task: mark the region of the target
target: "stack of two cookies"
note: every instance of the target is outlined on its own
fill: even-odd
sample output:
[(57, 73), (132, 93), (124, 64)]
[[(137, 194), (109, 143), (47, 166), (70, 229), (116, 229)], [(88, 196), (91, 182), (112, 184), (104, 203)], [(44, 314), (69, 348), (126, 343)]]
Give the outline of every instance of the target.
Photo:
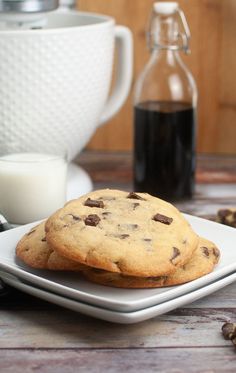
[(70, 201), (47, 220), (34, 228), (21, 239), (17, 246), (16, 251), (17, 256), (27, 264), (35, 268), (70, 271), (79, 271), (84, 277), (93, 282), (104, 285), (127, 288), (144, 288), (170, 286), (185, 283), (193, 280), (211, 272), (219, 260), (220, 253), (215, 244), (197, 235), (183, 216), (173, 205), (147, 194), (105, 189), (92, 192), (76, 200)]

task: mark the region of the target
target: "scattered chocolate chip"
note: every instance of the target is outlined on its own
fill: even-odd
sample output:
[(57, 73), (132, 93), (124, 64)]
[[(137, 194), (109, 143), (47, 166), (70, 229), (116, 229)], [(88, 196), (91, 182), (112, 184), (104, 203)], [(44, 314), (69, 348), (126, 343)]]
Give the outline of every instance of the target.
[(173, 252), (172, 256), (170, 260), (171, 262), (177, 257), (180, 255), (180, 250), (178, 248), (174, 247), (173, 248)]
[(124, 239), (130, 237), (130, 235), (128, 234), (123, 234), (116, 236), (120, 238), (120, 239)]
[(218, 258), (220, 255), (220, 251), (217, 249), (219, 248), (213, 247), (213, 253), (216, 258)]
[(143, 241), (147, 242), (151, 242), (153, 240), (149, 238), (143, 238)]
[(145, 200), (145, 199), (138, 195), (134, 192), (130, 192), (127, 197), (127, 198), (141, 200)]
[(139, 205), (140, 207), (140, 203), (133, 203), (133, 210), (135, 210)]
[(201, 247), (201, 249), (203, 253), (206, 257), (209, 257), (210, 253), (208, 248), (206, 247)]
[(106, 219), (111, 215), (113, 214), (110, 212), (103, 212), (102, 215), (103, 218)]
[(173, 218), (168, 217), (164, 215), (157, 213), (158, 214), (154, 215), (152, 219), (155, 221), (168, 225), (170, 225), (172, 223), (173, 219)]
[(234, 323), (226, 322), (222, 327), (222, 331), (223, 335), (226, 340), (231, 340), (235, 338), (236, 338), (236, 323)]
[(226, 217), (231, 214), (230, 210), (226, 209), (222, 209), (218, 211), (218, 215), (222, 223), (225, 223), (226, 221)]
[(43, 242), (46, 242), (46, 237), (44, 237), (40, 240)]
[(93, 200), (89, 198), (84, 202), (85, 207), (86, 206), (91, 207), (104, 208), (104, 204), (102, 200)]
[(93, 226), (97, 226), (99, 224), (100, 220), (101, 220), (99, 216), (95, 214), (91, 214), (87, 216), (84, 221), (85, 223), (85, 225)]

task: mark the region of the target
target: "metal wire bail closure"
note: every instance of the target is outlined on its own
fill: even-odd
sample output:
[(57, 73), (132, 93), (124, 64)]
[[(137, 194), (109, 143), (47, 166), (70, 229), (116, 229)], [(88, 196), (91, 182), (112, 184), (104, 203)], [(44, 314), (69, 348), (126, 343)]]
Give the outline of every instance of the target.
[[(190, 52), (189, 42), (191, 37), (190, 30), (184, 13), (179, 7), (177, 2), (172, 4), (176, 4), (176, 8), (171, 12), (159, 13), (157, 8), (154, 7), (149, 23), (148, 27), (147, 36), (147, 41), (150, 51), (156, 48), (163, 49), (167, 49), (175, 51), (179, 50), (183, 50), (187, 54), (191, 53)], [(166, 44), (158, 42), (157, 33), (159, 32), (158, 28), (156, 31), (156, 18), (160, 16), (165, 16), (167, 17), (176, 14), (177, 14), (179, 18), (181, 26), (182, 26), (183, 32), (179, 31), (176, 35), (176, 44)], [(159, 5), (162, 3), (160, 2), (157, 4)], [(167, 2), (163, 4), (168, 4)]]

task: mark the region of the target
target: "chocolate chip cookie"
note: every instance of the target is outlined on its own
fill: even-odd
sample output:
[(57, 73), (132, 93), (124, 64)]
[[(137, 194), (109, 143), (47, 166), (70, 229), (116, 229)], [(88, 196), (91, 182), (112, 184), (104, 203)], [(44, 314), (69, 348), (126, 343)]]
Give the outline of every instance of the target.
[(79, 271), (85, 268), (83, 265), (79, 263), (63, 257), (53, 250), (47, 243), (45, 233), (45, 224), (44, 222), (32, 228), (28, 233), (25, 234), (19, 242), (16, 248), (16, 255), (25, 263), (30, 266), (34, 268), (43, 269), (60, 270)]
[(49, 218), (46, 223), (46, 237), (49, 244), (59, 255), (89, 266), (125, 275), (146, 277), (167, 275), (175, 271), (179, 267), (184, 265), (191, 257), (198, 244), (199, 239), (197, 235), (183, 216), (174, 206), (162, 200), (145, 193), (138, 193), (115, 190), (106, 189), (95, 191), (68, 203)]
[(148, 288), (163, 287), (182, 284), (196, 279), (210, 273), (218, 262), (220, 257), (220, 252), (215, 244), (201, 237), (197, 248), (194, 252), (190, 260), (184, 266), (180, 267), (173, 273), (168, 276), (150, 277), (146, 277), (126, 276), (119, 273), (114, 273), (98, 269), (86, 267), (83, 272), (85, 278), (95, 283), (108, 286), (123, 288)]

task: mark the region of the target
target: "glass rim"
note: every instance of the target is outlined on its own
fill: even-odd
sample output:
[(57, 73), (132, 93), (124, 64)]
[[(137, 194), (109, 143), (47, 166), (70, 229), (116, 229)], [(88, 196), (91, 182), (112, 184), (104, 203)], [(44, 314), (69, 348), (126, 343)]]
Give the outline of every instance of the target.
[[(65, 160), (63, 161), (68, 162), (68, 154), (67, 152), (59, 154), (42, 152), (13, 152), (15, 153), (4, 154), (0, 155), (0, 163), (9, 164), (22, 164), (43, 163), (56, 161), (60, 159)], [(37, 155), (41, 155), (43, 159), (37, 158), (39, 159), (20, 159), (8, 158), (12, 156), (24, 155), (28, 155), (28, 154), (33, 156)]]

